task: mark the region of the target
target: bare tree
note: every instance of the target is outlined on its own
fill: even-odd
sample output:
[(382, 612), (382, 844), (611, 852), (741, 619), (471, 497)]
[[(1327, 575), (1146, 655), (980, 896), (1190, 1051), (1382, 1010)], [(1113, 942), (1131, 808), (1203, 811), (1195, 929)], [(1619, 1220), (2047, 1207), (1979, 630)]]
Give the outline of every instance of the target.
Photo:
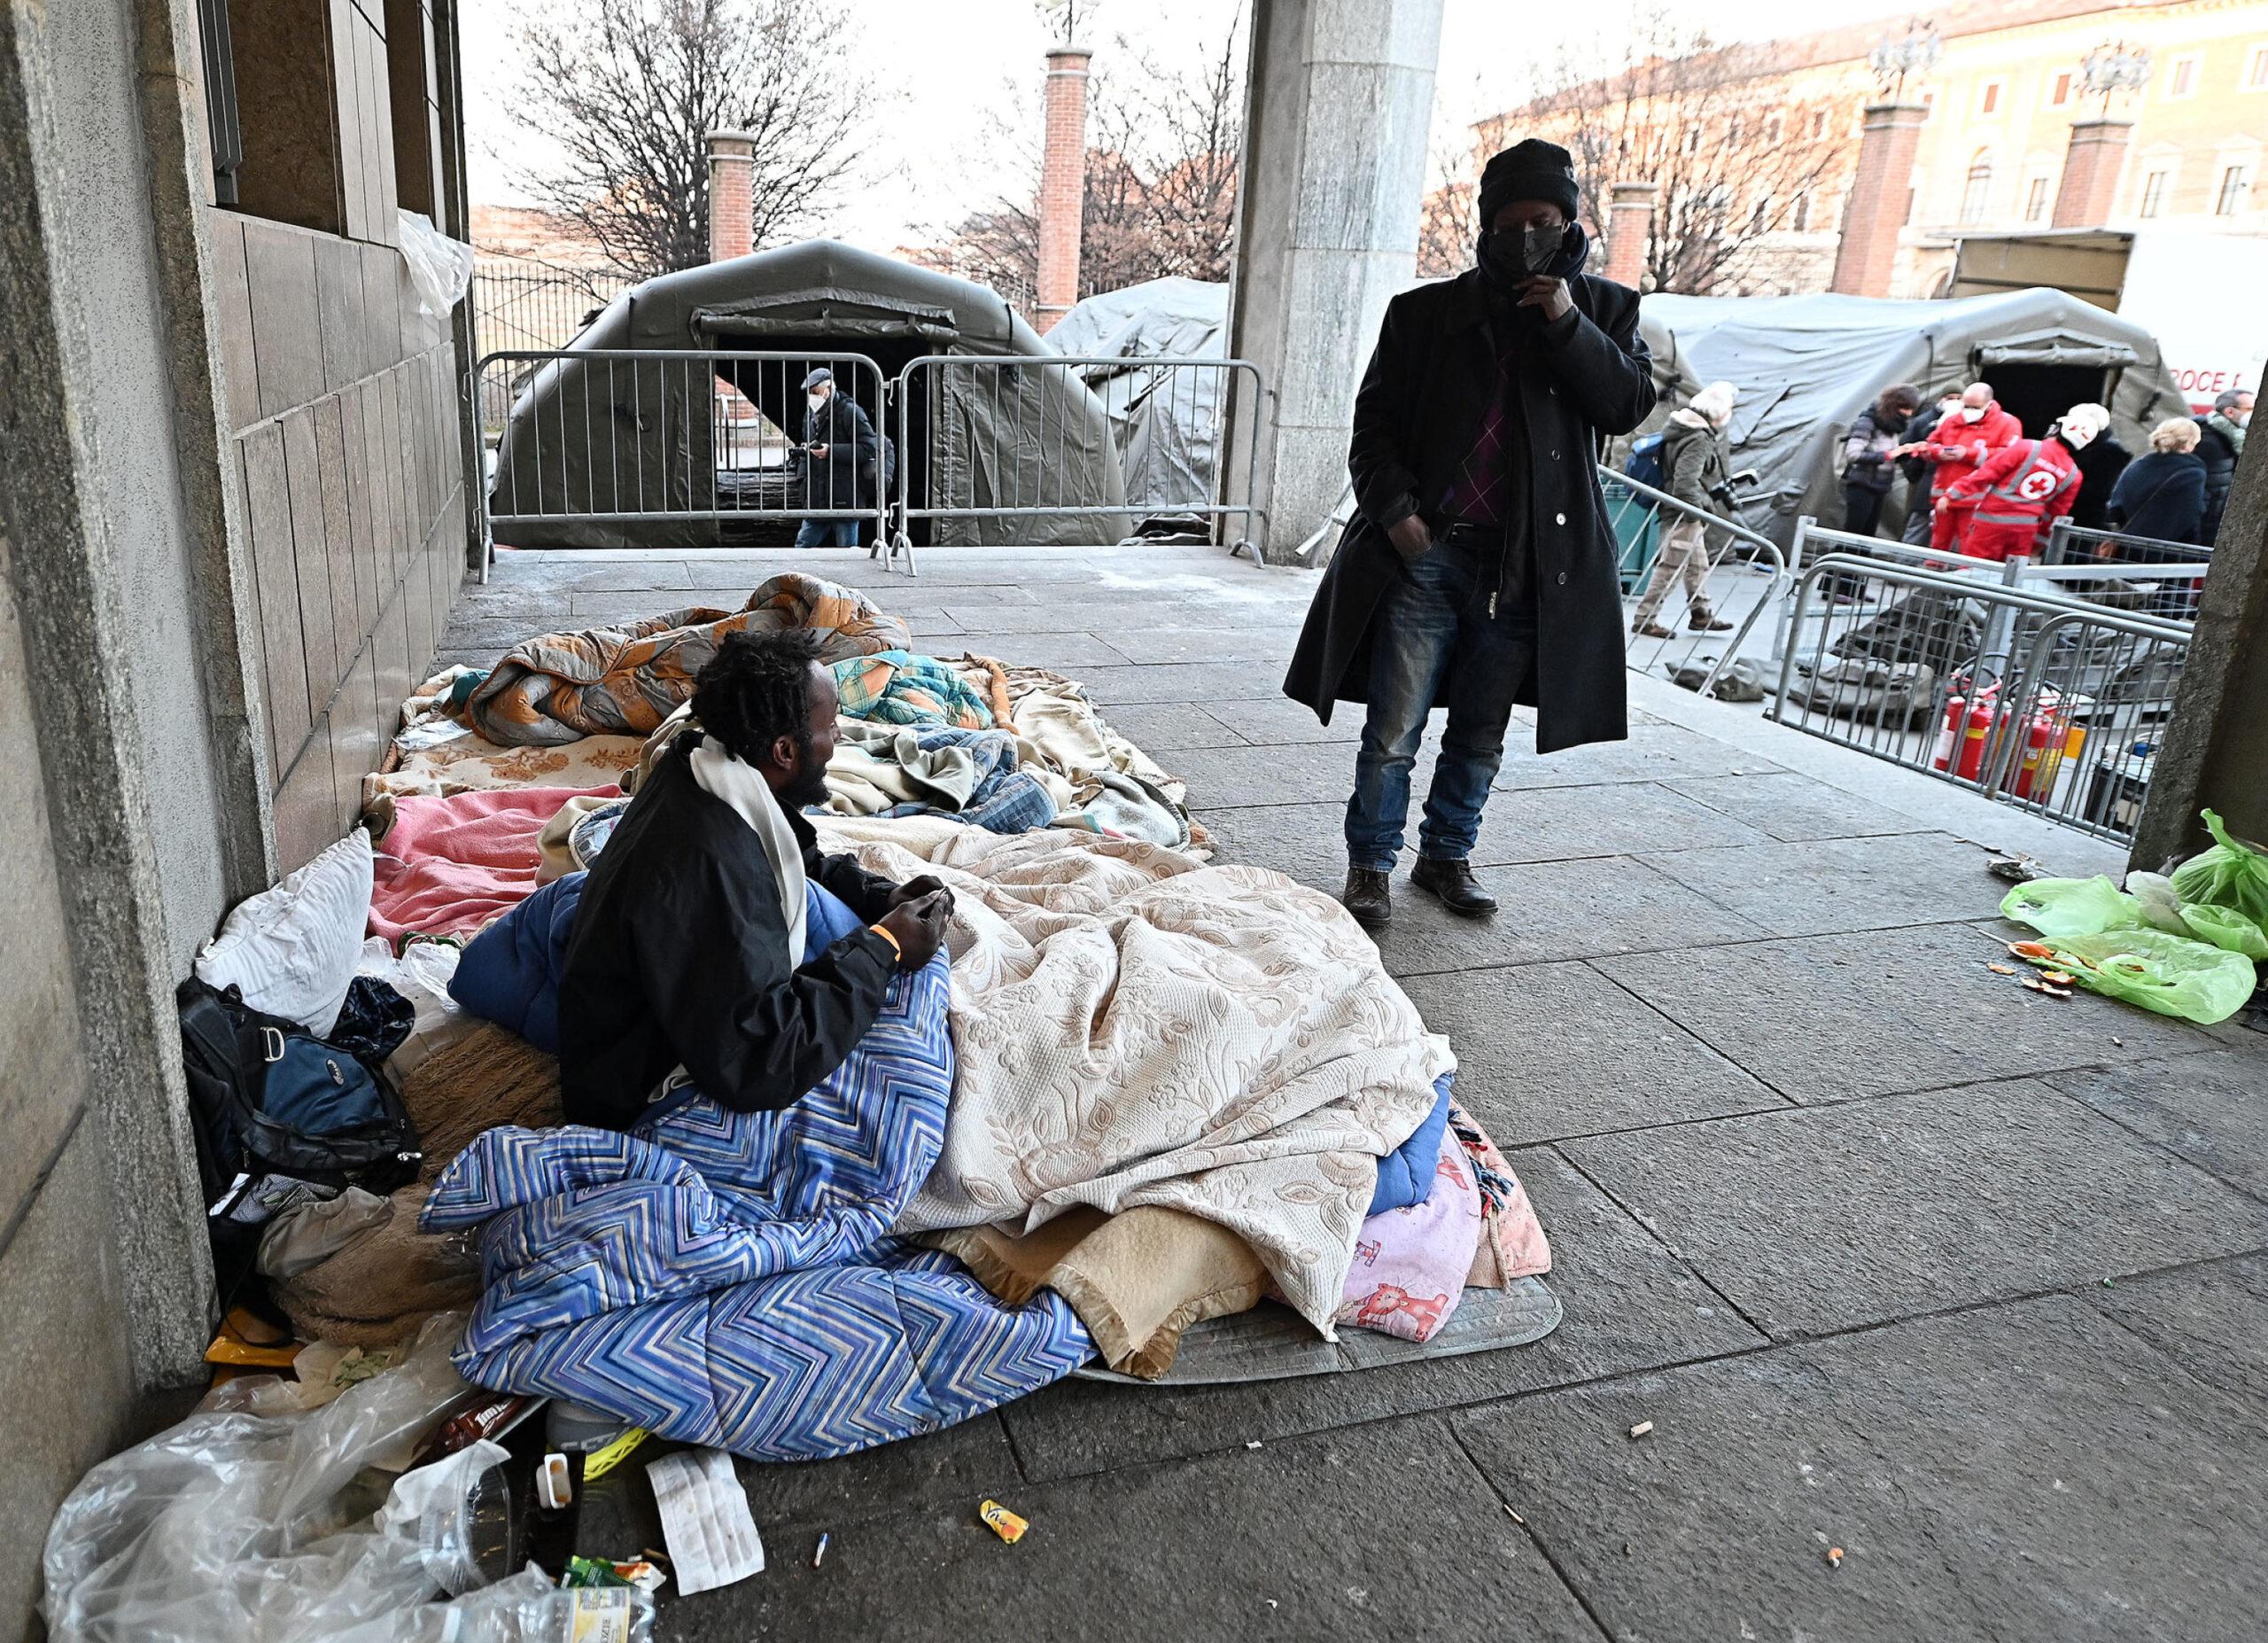
[[(1095, 75), (1090, 86), (1088, 146), (1082, 200), (1081, 297), (1168, 276), (1225, 281), (1232, 261), (1242, 115), (1240, 9), (1218, 44), (1193, 64), (1175, 67), (1115, 41), (1112, 57), (1124, 66)], [(942, 267), (991, 285), (1019, 308), (1029, 308), (1037, 283), (1038, 229), (1035, 191), (1000, 199), (953, 225), (929, 256)], [(999, 129), (987, 144), (993, 153), (1012, 155), (1017, 173), (1036, 181), (1040, 168), (1037, 136), (1028, 129)]]
[(1603, 51), (1564, 51), (1534, 100), (1480, 127), (1486, 148), (1532, 135), (1560, 142), (1573, 152), (1582, 193), (1582, 215), (1596, 234), (1608, 223), (1607, 193), (1616, 181), (1649, 181), (1658, 185), (1644, 270), (1650, 288), (1698, 294), (1719, 289), (1736, 271), (1756, 265), (1768, 237), (1785, 230), (1817, 226), (1820, 188), (1845, 167), (1850, 100), (1789, 104), (1782, 91), (1769, 45), (1717, 47), (1707, 35), (1657, 9)]
[(1452, 276), (1473, 264), (1479, 231), (1477, 191), (1469, 155), (1437, 154), (1434, 160), (1435, 183), (1422, 201), (1416, 273), (1425, 279)]
[(707, 260), (709, 182), (704, 138), (714, 129), (742, 129), (755, 137), (751, 225), (756, 245), (772, 244), (805, 227), (835, 199), (859, 161), (858, 99), (870, 90), (851, 78), (853, 35), (846, 13), (792, 0), (534, 0), (514, 26), (524, 67), (506, 104), (511, 121), (563, 155), (554, 167), (521, 173), (520, 183), (547, 207), (578, 225), (625, 275), (639, 279)]

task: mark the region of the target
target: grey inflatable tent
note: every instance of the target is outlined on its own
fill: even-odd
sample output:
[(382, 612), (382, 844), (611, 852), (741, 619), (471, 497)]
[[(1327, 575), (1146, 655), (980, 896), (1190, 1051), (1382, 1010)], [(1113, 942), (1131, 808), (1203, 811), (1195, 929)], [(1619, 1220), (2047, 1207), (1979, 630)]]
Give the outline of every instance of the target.
[[(1041, 362), (1060, 357), (988, 287), (829, 241), (812, 241), (658, 276), (616, 298), (573, 342), (573, 349), (655, 352), (654, 361), (560, 359), (541, 363), (518, 388), (496, 455), (490, 499), (499, 540), (517, 546), (690, 548), (781, 540), (794, 526), (779, 509), (874, 506), (876, 473), (862, 473), (854, 497), (817, 496), (795, 483), (778, 432), (748, 440), (738, 431), (730, 385), (773, 427), (801, 437), (804, 370), (824, 364), (891, 442), (898, 429), (880, 401), (877, 377), (849, 356), (870, 358), (888, 379), (919, 355), (1033, 360), (1032, 369), (927, 369), (911, 399), (905, 449), (886, 451), (882, 471), (905, 462), (913, 505), (982, 509), (1042, 504), (1096, 510), (1045, 516), (916, 520), (917, 542), (1070, 544), (1113, 542), (1126, 533), (1123, 480), (1104, 407), (1069, 369)], [(786, 352), (792, 361), (733, 365), (666, 357), (672, 349)], [(770, 510), (767, 518), (735, 517), (735, 508)]]
[(2099, 401), (2111, 409), (2115, 436), (2139, 454), (2156, 421), (2187, 410), (2153, 336), (2133, 322), (2057, 290), (2037, 288), (1949, 300), (1901, 300), (1828, 294), (1774, 298), (1710, 298), (1654, 293), (1642, 302), (1641, 331), (1651, 349), (1663, 403), (1650, 425), (1656, 425), (1704, 383), (1726, 379), (1740, 391), (1730, 430), (1735, 469), (1753, 469), (1759, 482), (1743, 494), (1744, 522), (1783, 546), (1791, 541), (1797, 516), (1809, 513), (1831, 528), (1841, 524), (1840, 448), (1852, 422), (1889, 385), (1915, 382), (1928, 398), (1982, 378), (2035, 437), (2074, 402)]
[[(1080, 373), (1105, 403), (1118, 444), (1129, 505), (1138, 510), (1167, 510), (1215, 499), (1222, 419), (1227, 399), (1227, 372), (1207, 370), (1143, 372), (1132, 362), (1146, 356), (1226, 358), (1229, 289), (1225, 284), (1174, 276), (1158, 279), (1084, 299), (1048, 332), (1047, 342), (1062, 355), (1123, 358), (1128, 365), (1084, 365)], [(1249, 532), (1250, 526), (1231, 517), (1231, 529)]]

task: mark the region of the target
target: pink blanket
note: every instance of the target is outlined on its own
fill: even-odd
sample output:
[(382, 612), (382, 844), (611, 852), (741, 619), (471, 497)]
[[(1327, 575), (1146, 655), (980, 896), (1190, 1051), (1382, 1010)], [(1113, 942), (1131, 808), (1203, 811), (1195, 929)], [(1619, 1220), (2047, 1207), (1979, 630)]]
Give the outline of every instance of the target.
[(471, 790), (446, 797), (405, 797), (396, 799), (396, 820), (378, 844), (368, 932), (396, 945), (409, 933), (472, 935), (534, 890), (540, 860), (538, 836), (555, 813), (577, 795), (617, 797), (621, 790), (611, 785), (600, 788), (532, 788)]
[(1444, 1128), (1432, 1191), (1423, 1202), (1367, 1218), (1358, 1234), (1337, 1321), (1377, 1329), (1417, 1343), (1430, 1340), (1454, 1315), (1472, 1265), (1482, 1225), (1482, 1199), (1472, 1165), (1456, 1135)]

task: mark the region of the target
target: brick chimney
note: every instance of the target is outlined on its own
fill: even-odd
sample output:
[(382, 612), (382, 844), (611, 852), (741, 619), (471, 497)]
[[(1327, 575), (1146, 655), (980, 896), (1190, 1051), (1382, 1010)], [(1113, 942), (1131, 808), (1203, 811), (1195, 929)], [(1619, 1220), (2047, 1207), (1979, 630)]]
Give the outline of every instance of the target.
[(1636, 289), (1641, 286), (1658, 185), (1649, 182), (1617, 182), (1611, 186), (1604, 278)]
[(709, 260), (714, 263), (750, 254), (753, 249), (752, 181), (755, 140), (751, 133), (720, 130), (709, 133), (705, 140), (709, 167)]
[(1869, 105), (1865, 110), (1860, 153), (1846, 201), (1830, 289), (1840, 293), (1888, 296), (1900, 233), (1908, 220), (1912, 200), (1912, 176), (1920, 128), (1928, 111), (1922, 105), (1892, 102)]
[(1091, 51), (1068, 43), (1048, 51), (1045, 106), (1045, 137), (1038, 223), (1039, 238), (1035, 326), (1044, 334), (1078, 300), (1085, 161), (1085, 119)]
[(2072, 123), (2065, 162), (2052, 216), (2053, 228), (2100, 228), (2107, 223), (2116, 199), (2133, 124), (2131, 121), (2105, 118), (2076, 121)]

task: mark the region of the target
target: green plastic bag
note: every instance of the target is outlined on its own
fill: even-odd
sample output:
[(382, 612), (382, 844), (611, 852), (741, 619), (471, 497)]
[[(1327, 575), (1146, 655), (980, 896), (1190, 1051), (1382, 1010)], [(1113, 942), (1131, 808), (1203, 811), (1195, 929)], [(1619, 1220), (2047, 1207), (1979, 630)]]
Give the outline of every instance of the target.
[(2192, 933), (2218, 947), (2247, 956), (2256, 962), (2268, 961), (2268, 932), (2237, 909), (2204, 904), (2185, 904), (2180, 909), (2180, 917)]
[[(2208, 807), (2201, 814), (2216, 844), (2175, 868), (2171, 877), (2186, 918), (2193, 907), (2228, 908), (2249, 923), (2264, 943), (2268, 943), (2268, 855), (2230, 836), (2218, 814)], [(2268, 956), (2267, 951), (2253, 956)]]
[(2034, 964), (2067, 970), (2083, 987), (2160, 1013), (2208, 1024), (2225, 1020), (2245, 1006), (2257, 984), (2253, 961), (2243, 954), (2148, 928), (2132, 928), (2050, 939), (2052, 959), (2027, 955)]
[(2108, 876), (2097, 876), (2090, 879), (2042, 878), (2020, 884), (2008, 893), (2000, 907), (2000, 915), (2028, 925), (2051, 939), (2141, 925), (2148, 922), (2142, 902), (2121, 891)]

